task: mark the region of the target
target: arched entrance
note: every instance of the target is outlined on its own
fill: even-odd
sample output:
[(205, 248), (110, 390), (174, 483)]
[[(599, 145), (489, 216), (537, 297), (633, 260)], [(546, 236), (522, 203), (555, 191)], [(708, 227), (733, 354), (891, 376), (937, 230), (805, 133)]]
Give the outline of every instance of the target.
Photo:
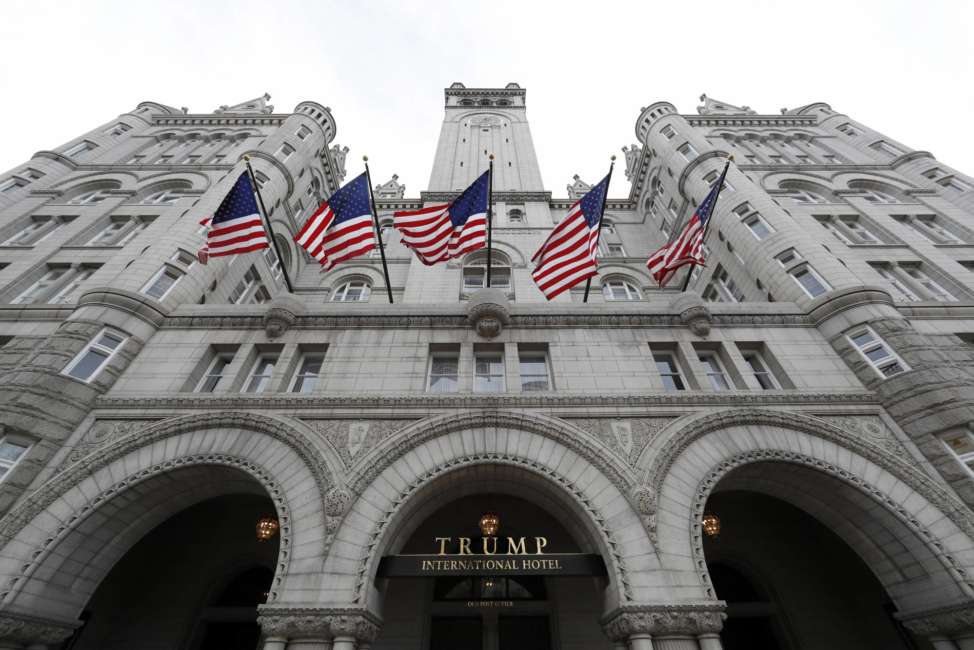
[(810, 648), (846, 649), (876, 647), (892, 650), (909, 650), (916, 647), (908, 632), (892, 615), (896, 607), (871, 571), (845, 542), (812, 516), (780, 499), (751, 491), (725, 490), (718, 489), (707, 501), (707, 513), (720, 519), (720, 532), (717, 536), (704, 535), (704, 550), (711, 582), (718, 598), (727, 602), (727, 617), (720, 635), (724, 650), (739, 650), (758, 647), (768, 650), (786, 650)]
[[(376, 586), (381, 595), (383, 624), (376, 646), (405, 645), (426, 650), (508, 650), (514, 648), (541, 650), (611, 647), (600, 625), (609, 578), (596, 544), (572, 510), (538, 488), (538, 479), (522, 468), (485, 464), (458, 470), (432, 482), (415, 497), (409, 516), (403, 517), (377, 571)], [(481, 521), (487, 515), (495, 515), (500, 524), (495, 531)]]
[[(258, 519), (274, 513), (273, 502), (264, 495), (234, 494), (208, 499), (174, 515), (149, 532), (120, 559), (101, 583), (85, 607), (81, 617), (84, 622), (67, 646), (70, 650), (121, 649), (139, 648), (150, 642), (158, 647), (183, 648), (187, 650), (252, 650), (257, 647), (260, 631), (257, 621), (257, 606), (267, 601), (280, 548), (277, 535), (261, 542), (255, 534), (255, 525)], [(179, 480), (178, 472), (171, 479)]]

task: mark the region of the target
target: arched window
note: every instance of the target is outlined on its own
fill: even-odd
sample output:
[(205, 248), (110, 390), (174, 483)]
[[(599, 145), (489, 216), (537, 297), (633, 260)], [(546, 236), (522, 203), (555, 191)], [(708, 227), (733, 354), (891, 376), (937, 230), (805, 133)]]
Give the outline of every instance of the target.
[(519, 224), (523, 223), (524, 219), (524, 211), (520, 209), (515, 208), (508, 211), (508, 222), (512, 224)]
[(783, 188), (787, 194), (783, 195), (794, 203), (805, 204), (813, 204), (826, 203), (827, 199), (823, 196), (815, 192), (806, 189), (790, 188)]
[(464, 106), (471, 106), (476, 105), (474, 101), (470, 99), (464, 99), (459, 101), (459, 105)]
[(482, 99), (479, 101), (479, 105), (484, 106), (489, 106), (492, 104), (491, 100), (487, 99)]
[(638, 301), (643, 299), (640, 291), (634, 284), (622, 277), (612, 277), (603, 281), (602, 288), (604, 299), (608, 301)]
[(886, 193), (878, 190), (863, 190), (862, 197), (867, 201), (875, 203), (900, 203), (899, 199), (891, 194)]
[(106, 189), (98, 189), (96, 190), (90, 190), (74, 197), (68, 201), (69, 204), (76, 205), (90, 205), (99, 203), (110, 197), (110, 191)]
[(368, 302), (371, 292), (371, 282), (365, 279), (354, 279), (346, 282), (337, 287), (332, 294), (331, 301), (336, 302)]
[(172, 189), (168, 189), (151, 193), (141, 200), (139, 204), (146, 205), (171, 205), (186, 195), (183, 191)]
[(603, 217), (602, 221), (601, 230), (601, 235), (616, 235), (616, 229), (614, 223), (610, 220)]
[[(469, 257), (464, 264), (463, 273), (463, 292), (471, 292), (486, 287), (487, 256), (485, 252), (478, 252)], [(495, 250), (491, 254), (491, 288), (506, 290), (511, 289), (511, 265), (509, 259), (503, 254)]]

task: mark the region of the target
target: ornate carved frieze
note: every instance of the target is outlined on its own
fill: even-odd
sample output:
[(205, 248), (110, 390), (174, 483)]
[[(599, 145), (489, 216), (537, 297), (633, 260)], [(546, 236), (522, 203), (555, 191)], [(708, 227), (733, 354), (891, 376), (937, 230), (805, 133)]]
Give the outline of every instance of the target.
[(670, 605), (629, 605), (616, 609), (603, 617), (602, 623), (606, 636), (614, 641), (623, 641), (636, 634), (646, 634), (654, 636), (693, 636), (710, 633), (718, 633), (722, 628), (726, 615), (724, 611), (727, 605), (722, 601), (711, 601), (707, 602)]
[(961, 633), (969, 634), (974, 631), (974, 602), (969, 601), (958, 605), (919, 612), (908, 612), (895, 615), (907, 628), (919, 635), (938, 635), (951, 636)]
[(364, 609), (344, 608), (324, 608), (278, 607), (263, 605), (258, 607), (258, 621), (264, 636), (293, 639), (308, 638), (327, 639), (340, 636), (351, 637), (361, 642), (371, 643), (376, 637), (381, 626), (381, 618)]
[(361, 420), (357, 419), (327, 419), (301, 418), (305, 423), (330, 443), (346, 467), (351, 467), (359, 457), (366, 454), (373, 449), (383, 440), (412, 423), (414, 419)]
[(588, 432), (598, 439), (608, 448), (626, 460), (630, 466), (634, 466), (637, 458), (645, 447), (655, 438), (662, 429), (675, 419), (673, 416), (646, 418), (562, 418), (573, 425)]
[(626, 408), (669, 407), (683, 409), (699, 406), (752, 406), (813, 404), (836, 405), (878, 405), (876, 394), (867, 391), (831, 392), (824, 393), (787, 391), (737, 391), (691, 392), (663, 391), (651, 394), (453, 394), (395, 394), (328, 396), (285, 394), (180, 394), (154, 397), (101, 397), (96, 400), (96, 407), (116, 409), (210, 409), (215, 408), (245, 410), (268, 409), (298, 411), (302, 409), (437, 408), (449, 409), (518, 408), (532, 407), (571, 408), (607, 407)]
[(72, 634), (77, 625), (29, 616), (5, 612), (0, 614), (0, 642), (11, 642), (30, 646), (47, 644), (52, 645), (59, 644)]
[(899, 457), (908, 461), (911, 457), (905, 446), (886, 425), (878, 415), (846, 415), (838, 416), (817, 414), (816, 416), (828, 422), (841, 429), (858, 436), (862, 439)]
[(67, 467), (101, 448), (107, 447), (124, 437), (135, 433), (140, 429), (158, 421), (158, 419), (139, 418), (141, 419), (96, 419), (89, 429), (73, 447), (58, 468), (58, 472), (62, 471)]

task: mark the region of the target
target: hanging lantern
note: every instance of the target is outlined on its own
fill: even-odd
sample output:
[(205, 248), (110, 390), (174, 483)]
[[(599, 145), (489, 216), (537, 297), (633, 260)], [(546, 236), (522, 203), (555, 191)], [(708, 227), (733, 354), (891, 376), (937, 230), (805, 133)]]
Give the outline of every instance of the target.
[(704, 533), (708, 536), (714, 538), (719, 536), (721, 524), (718, 516), (712, 513), (705, 513), (702, 519), (702, 525)]
[(256, 524), (256, 534), (257, 540), (262, 542), (270, 540), (278, 532), (279, 524), (277, 519), (269, 516), (259, 518)]
[(499, 529), (500, 519), (498, 515), (493, 513), (484, 513), (479, 520), (479, 525), (482, 535), (486, 537), (494, 536)]

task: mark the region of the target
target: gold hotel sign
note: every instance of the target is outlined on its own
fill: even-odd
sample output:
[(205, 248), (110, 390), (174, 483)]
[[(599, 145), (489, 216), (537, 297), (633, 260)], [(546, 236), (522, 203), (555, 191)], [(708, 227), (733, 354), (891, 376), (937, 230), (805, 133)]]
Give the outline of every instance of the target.
[(550, 554), (545, 552), (548, 542), (547, 537), (483, 537), (479, 538), (457, 537), (435, 537), (437, 553), (428, 555), (395, 555), (383, 557), (379, 565), (377, 577), (383, 578), (402, 577), (471, 576), (536, 575), (584, 576), (607, 575), (602, 556), (591, 554), (565, 553)]

